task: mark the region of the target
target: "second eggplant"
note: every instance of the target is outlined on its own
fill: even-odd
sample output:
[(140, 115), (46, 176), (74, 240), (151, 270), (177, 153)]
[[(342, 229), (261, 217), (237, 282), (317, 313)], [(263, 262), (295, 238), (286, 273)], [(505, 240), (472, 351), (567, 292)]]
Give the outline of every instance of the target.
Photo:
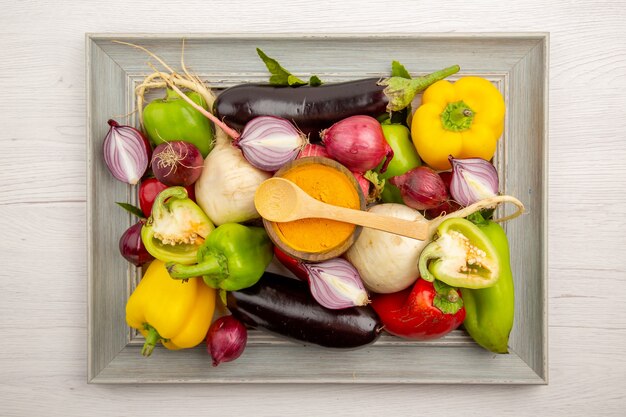
[(227, 306), (233, 315), (245, 324), (306, 344), (312, 344), (332, 348), (355, 348), (373, 343), (377, 340), (382, 330), (382, 324), (376, 313), (370, 306), (356, 307), (339, 310), (330, 310), (318, 304), (312, 296), (306, 283), (272, 273), (266, 272), (258, 283), (252, 287), (237, 291), (229, 292), (227, 298)]

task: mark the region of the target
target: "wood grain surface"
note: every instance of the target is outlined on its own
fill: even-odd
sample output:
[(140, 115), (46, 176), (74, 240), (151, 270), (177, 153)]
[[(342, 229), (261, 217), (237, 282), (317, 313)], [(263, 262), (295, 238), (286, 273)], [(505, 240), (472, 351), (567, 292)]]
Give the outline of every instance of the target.
[[(334, 2), (287, 1), (274, 3), (263, 1), (110, 1), (3, 2), (0, 18), (0, 119), (2, 123), (0, 163), (0, 261), (0, 330), (4, 341), (0, 354), (0, 416), (33, 416), (251, 415), (260, 416), (293, 415), (434, 415), (555, 416), (624, 415), (625, 395), (626, 299), (626, 116), (626, 3), (622, 1), (573, 2), (568, 0), (468, 1)], [(117, 386), (87, 385), (86, 177), (84, 32), (399, 32), (550, 31), (549, 208), (549, 386), (455, 386), (337, 385)]]

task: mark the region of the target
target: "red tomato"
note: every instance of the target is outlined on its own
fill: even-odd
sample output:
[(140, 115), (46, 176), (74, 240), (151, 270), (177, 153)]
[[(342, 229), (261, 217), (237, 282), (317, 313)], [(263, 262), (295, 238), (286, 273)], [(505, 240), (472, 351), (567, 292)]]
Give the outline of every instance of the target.
[[(144, 216), (149, 217), (156, 197), (159, 193), (169, 187), (162, 183), (155, 178), (150, 178), (141, 182), (139, 189), (139, 204)], [(195, 196), (194, 185), (192, 185), (185, 187), (190, 198), (195, 202)]]
[(373, 297), (371, 305), (379, 316), (387, 332), (400, 337), (417, 340), (427, 340), (441, 337), (458, 327), (464, 321), (466, 313), (461, 300), (459, 291), (444, 284), (438, 292), (432, 283), (419, 278), (413, 287), (399, 292), (388, 294), (378, 294)]

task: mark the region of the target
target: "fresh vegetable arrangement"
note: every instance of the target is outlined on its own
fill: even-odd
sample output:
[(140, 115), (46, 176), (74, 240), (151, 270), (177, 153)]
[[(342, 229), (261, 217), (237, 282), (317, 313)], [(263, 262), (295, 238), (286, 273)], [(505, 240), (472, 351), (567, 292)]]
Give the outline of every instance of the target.
[[(147, 52), (164, 68), (148, 75), (136, 90), (140, 128), (122, 125), (112, 119), (103, 146), (103, 158), (114, 179), (136, 186), (140, 207), (117, 203), (140, 219), (119, 237), (120, 255), (144, 271), (141, 280), (127, 302), (126, 321), (147, 339), (141, 353), (148, 357), (159, 343), (172, 350), (196, 347), (204, 341), (214, 367), (244, 355), (248, 328), (260, 329), (301, 344), (352, 350), (375, 342), (383, 331), (403, 339), (420, 340), (439, 338), (462, 326), (479, 345), (492, 352), (505, 353), (514, 318), (514, 291), (507, 238), (499, 223), (523, 212), (523, 204), (511, 196), (499, 195), (498, 173), (491, 161), (503, 130), (505, 112), (503, 95), (488, 81), (479, 77), (462, 77), (454, 82), (444, 79), (460, 70), (456, 64), (423, 77), (414, 77), (395, 60), (389, 78), (371, 78), (340, 83), (326, 83), (314, 74), (306, 81), (293, 75), (261, 50), (256, 50), (271, 74), (269, 84), (241, 84), (215, 94), (182, 63), (179, 73), (143, 47), (127, 44)], [(253, 202), (259, 185), (275, 175), (293, 182), (311, 196), (326, 203), (356, 209), (360, 207), (377, 214), (432, 225), (425, 241), (335, 221), (310, 218), (280, 223), (262, 222)], [(506, 201), (518, 205), (518, 213), (503, 219), (492, 219), (495, 206)], [(282, 276), (267, 270), (270, 263), (282, 264), (294, 276)], [(315, 256), (334, 251), (350, 238), (350, 246), (327, 261)], [(151, 89), (161, 89), (165, 96), (146, 103), (145, 92)], [(413, 98), (422, 92), (421, 105), (411, 110)], [(284, 247), (308, 256), (295, 256)], [(318, 157), (335, 162), (321, 164)]]

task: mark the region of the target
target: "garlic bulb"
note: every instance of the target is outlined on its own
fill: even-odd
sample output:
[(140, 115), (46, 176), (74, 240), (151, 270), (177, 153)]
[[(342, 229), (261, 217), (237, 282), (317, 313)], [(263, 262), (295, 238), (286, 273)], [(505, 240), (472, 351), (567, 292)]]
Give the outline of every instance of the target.
[(265, 180), (271, 177), (271, 173), (260, 170), (254, 167), (245, 159), (240, 150), (231, 145), (230, 141), (223, 131), (216, 127), (216, 138), (217, 144), (205, 159), (202, 173), (195, 185), (196, 200), (198, 204), (216, 226), (226, 223), (235, 222), (242, 222), (260, 217), (254, 205), (254, 195), (259, 185)]

